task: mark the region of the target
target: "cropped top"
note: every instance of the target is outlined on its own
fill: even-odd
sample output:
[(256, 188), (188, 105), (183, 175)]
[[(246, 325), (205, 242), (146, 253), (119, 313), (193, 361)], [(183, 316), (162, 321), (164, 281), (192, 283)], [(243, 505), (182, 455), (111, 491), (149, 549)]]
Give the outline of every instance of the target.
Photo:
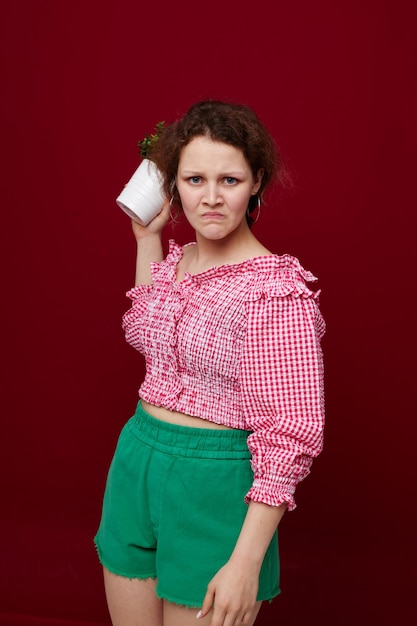
[(262, 502), (274, 506), (286, 503), (289, 510), (295, 508), (294, 493), (297, 484), (309, 474), (313, 458), (321, 452), (323, 443), (324, 409), (323, 363), (320, 342), (326, 328), (318, 304), (318, 292), (312, 292), (305, 283), (318, 280), (302, 267), (296, 258), (287, 254), (259, 256), (240, 263), (215, 267), (196, 275), (187, 274), (181, 282), (176, 282), (176, 267), (183, 254), (183, 248), (171, 240), (168, 254), (163, 261), (151, 264), (152, 283), (135, 287), (126, 293), (133, 305), (122, 317), (126, 340), (145, 357), (146, 373), (138, 395), (149, 403), (234, 428), (247, 430), (254, 481), (244, 500)]

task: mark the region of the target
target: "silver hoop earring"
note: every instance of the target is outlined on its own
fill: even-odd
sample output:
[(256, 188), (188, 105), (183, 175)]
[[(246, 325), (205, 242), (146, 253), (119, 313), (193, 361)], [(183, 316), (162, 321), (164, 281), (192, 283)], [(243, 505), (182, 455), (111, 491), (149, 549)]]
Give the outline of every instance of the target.
[(177, 223), (178, 223), (178, 221), (172, 214), (172, 213), (171, 209), (173, 204), (174, 198), (174, 196), (172, 196), (169, 202), (169, 215), (172, 222)]
[(252, 225), (256, 223), (258, 220), (260, 216), (261, 210), (261, 200), (258, 194), (257, 197), (257, 209), (258, 209), (257, 213), (256, 218), (253, 219), (251, 215), (247, 209), (247, 216), (251, 219), (251, 223)]

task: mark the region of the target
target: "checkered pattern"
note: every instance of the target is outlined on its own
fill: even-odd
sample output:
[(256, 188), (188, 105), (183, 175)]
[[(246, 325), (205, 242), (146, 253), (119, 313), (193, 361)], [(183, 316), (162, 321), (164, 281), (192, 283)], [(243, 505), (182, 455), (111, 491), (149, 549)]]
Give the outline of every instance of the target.
[(302, 268), (298, 260), (289, 255), (256, 257), (242, 263), (214, 268), (197, 275), (187, 275), (181, 283), (176, 283), (176, 268), (184, 250), (171, 240), (169, 253), (164, 262), (152, 264), (153, 285), (139, 285), (128, 292), (133, 304), (122, 319), (127, 341), (146, 357), (146, 376), (139, 390), (139, 396), (151, 403), (231, 427), (250, 431), (248, 445), (251, 452), (254, 481), (246, 499), (277, 506), (286, 502), (290, 511), (295, 507), (294, 494), (296, 485), (308, 475), (312, 461), (322, 450), (324, 418), (323, 366), (320, 342), (326, 328), (318, 307), (318, 295), (307, 288), (306, 283), (317, 279)]

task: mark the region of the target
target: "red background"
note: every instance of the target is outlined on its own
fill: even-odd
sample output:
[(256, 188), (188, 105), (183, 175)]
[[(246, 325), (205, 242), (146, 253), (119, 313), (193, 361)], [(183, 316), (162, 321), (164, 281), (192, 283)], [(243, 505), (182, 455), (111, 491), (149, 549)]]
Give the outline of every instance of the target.
[[(106, 472), (120, 428), (133, 411), (143, 370), (141, 358), (124, 342), (119, 319), (128, 305), (125, 292), (133, 282), (135, 249), (128, 218), (116, 207), (115, 198), (139, 162), (136, 142), (161, 119), (171, 121), (197, 99), (215, 97), (247, 102), (258, 112), (281, 146), (295, 182), (292, 191), (271, 194), (256, 227), (257, 234), (274, 252), (294, 254), (320, 278), (321, 304), (329, 328), (324, 342), (327, 398), (327, 426), (325, 450), (298, 491), (298, 509), (284, 518), (281, 529), (282, 596), (263, 609), (259, 623), (305, 624), (397, 623), (412, 616), (412, 597), (415, 585), (415, 378), (414, 355), (415, 281), (412, 269), (415, 255), (416, 35), (412, 1), (377, 0), (264, 2), (246, 6), (236, 2), (197, 5), (188, 1), (150, 8), (135, 0), (103, 3), (98, 1), (11, 0), (2, 2), (1, 36), (2, 56), (2, 201), (1, 244), (2, 296), (0, 590), (0, 624), (33, 623), (10, 614), (38, 616), (43, 624), (58, 619), (108, 624), (100, 570), (92, 541), (99, 519)], [(184, 244), (190, 233), (181, 225), (168, 233)]]

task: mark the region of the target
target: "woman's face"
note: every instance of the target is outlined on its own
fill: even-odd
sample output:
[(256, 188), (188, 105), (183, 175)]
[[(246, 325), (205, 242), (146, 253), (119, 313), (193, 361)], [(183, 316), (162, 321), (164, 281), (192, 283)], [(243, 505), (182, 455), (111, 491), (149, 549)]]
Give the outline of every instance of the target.
[(198, 235), (211, 240), (220, 240), (247, 227), (246, 212), (250, 196), (256, 194), (261, 184), (262, 172), (258, 173), (257, 180), (254, 179), (251, 169), (241, 150), (227, 144), (215, 141), (200, 135), (186, 145), (181, 152), (177, 174), (176, 183), (185, 216)]

